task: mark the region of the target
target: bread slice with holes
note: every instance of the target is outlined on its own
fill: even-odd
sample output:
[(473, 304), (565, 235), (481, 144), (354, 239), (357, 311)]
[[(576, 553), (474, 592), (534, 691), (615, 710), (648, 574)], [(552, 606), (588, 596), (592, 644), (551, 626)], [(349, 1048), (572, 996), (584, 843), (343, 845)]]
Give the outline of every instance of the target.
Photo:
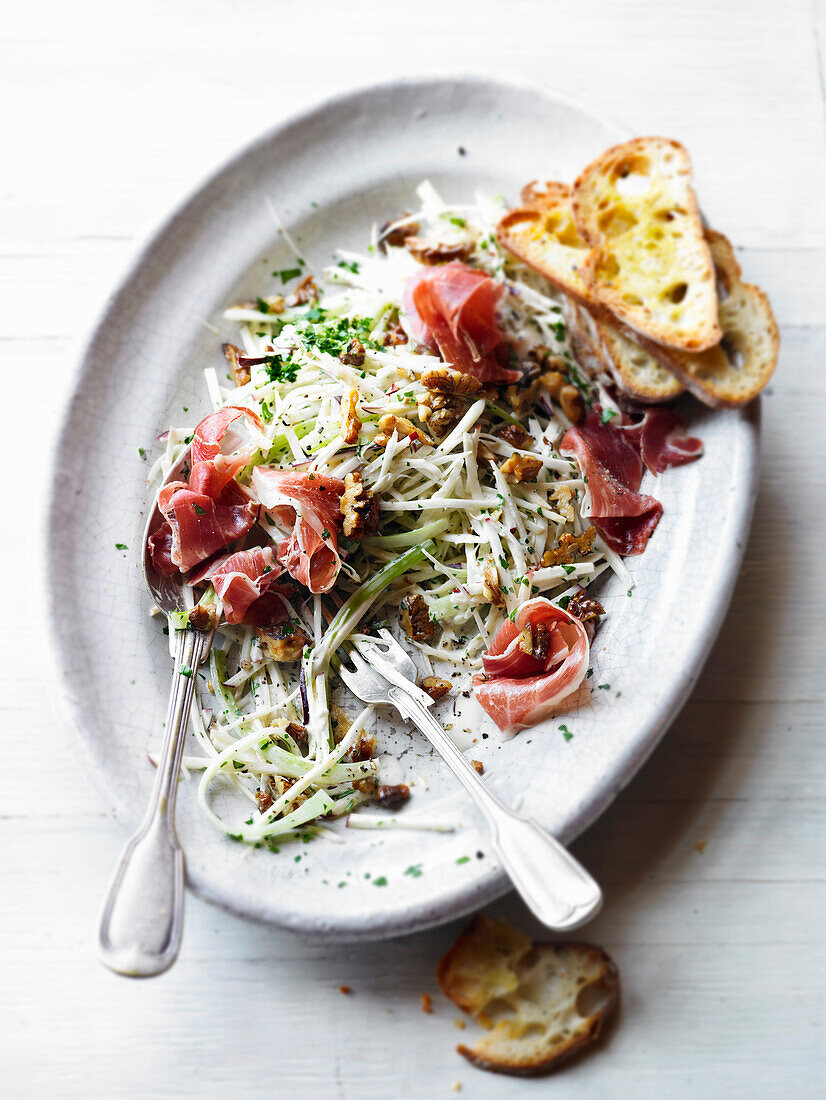
[(574, 355), (589, 373), (601, 373), (612, 379), (619, 389), (641, 403), (656, 404), (673, 400), (684, 391), (684, 386), (672, 372), (664, 366), (652, 352), (644, 347), (628, 331), (624, 332), (617, 326), (592, 315), (586, 308), (571, 302), (563, 310)]
[(717, 346), (697, 354), (683, 353), (648, 342), (644, 345), (681, 383), (701, 401), (713, 407), (737, 407), (750, 402), (765, 388), (776, 367), (780, 342), (778, 327), (768, 298), (760, 288), (741, 281), (741, 269), (729, 240), (721, 233), (706, 228), (706, 236), (714, 262), (718, 292), (718, 307), (722, 338)]
[(572, 202), (574, 221), (581, 236), (591, 247), (590, 255), (577, 269), (590, 295), (631, 328), (656, 344), (688, 351), (702, 351), (720, 341), (714, 271), (692, 183), (690, 156), (682, 145), (666, 138), (638, 138), (609, 149), (589, 165), (574, 183)]
[(533, 943), (505, 920), (479, 915), (465, 928), (437, 966), (437, 978), (442, 991), (462, 1010), (473, 1015), (488, 1032), (471, 1047), (461, 1045), (456, 1049), (472, 1064), (488, 1071), (519, 1076), (540, 1076), (552, 1072), (596, 1040), (619, 1000), (619, 979), (615, 965), (601, 948), (581, 943)]
[(550, 182), (540, 185), (534, 182), (522, 189), (523, 205), (508, 212), (499, 222), (496, 232), (500, 244), (566, 294), (598, 306), (579, 272), (580, 265), (589, 257), (590, 248), (577, 229), (574, 221), (571, 202), (572, 190), (566, 183)]

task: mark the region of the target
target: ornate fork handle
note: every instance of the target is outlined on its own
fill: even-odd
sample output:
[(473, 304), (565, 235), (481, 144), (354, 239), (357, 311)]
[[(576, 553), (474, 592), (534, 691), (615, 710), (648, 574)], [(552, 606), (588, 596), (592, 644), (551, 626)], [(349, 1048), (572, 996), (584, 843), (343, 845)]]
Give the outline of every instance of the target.
[(394, 706), (426, 735), (484, 814), (490, 826), (494, 849), (523, 900), (542, 923), (557, 931), (569, 931), (587, 922), (598, 912), (602, 904), (602, 895), (599, 886), (582, 866), (552, 837), (531, 820), (520, 816), (507, 808), (482, 780), (442, 727), (422, 704), (394, 684), (387, 693)]
[(126, 976), (147, 977), (162, 973), (172, 965), (179, 950), (183, 924), (184, 900), (184, 857), (176, 835), (174, 817), (179, 770), (195, 686), (197, 668), (209, 652), (213, 634), (190, 630), (177, 632), (177, 648), (162, 751), (149, 807), (139, 830), (127, 843), (120, 857), (102, 914), (99, 936), (101, 959), (111, 969)]

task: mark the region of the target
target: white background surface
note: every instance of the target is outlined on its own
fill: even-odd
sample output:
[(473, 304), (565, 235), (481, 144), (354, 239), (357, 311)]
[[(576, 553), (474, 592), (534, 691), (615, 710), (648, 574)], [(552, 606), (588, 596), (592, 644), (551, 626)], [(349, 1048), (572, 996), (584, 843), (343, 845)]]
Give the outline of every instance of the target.
[[(12, 1097), (306, 1097), (416, 1100), (451, 1095), (456, 1080), (467, 1097), (816, 1096), (825, 1087), (826, 847), (824, 696), (823, 504), (826, 223), (822, 44), (826, 47), (826, 5), (798, 1), (749, 3), (492, 2), (393, 4), (167, 0), (18, 4), (5, 10), (0, 31), (0, 338), (4, 407), (2, 730), (7, 776), (0, 802), (0, 941), (4, 950), (0, 1020), (0, 1095)], [(625, 996), (617, 1025), (600, 1051), (547, 1082), (482, 1075), (454, 1054), (456, 1011), (437, 993), (432, 971), (457, 926), (368, 947), (312, 942), (230, 918), (190, 897), (185, 945), (176, 969), (155, 982), (133, 984), (108, 974), (95, 960), (94, 933), (101, 896), (123, 839), (71, 751), (44, 678), (33, 536), (47, 474), (44, 448), (31, 457), (29, 441), (52, 432), (71, 377), (73, 344), (129, 254), (132, 238), (221, 158), (279, 118), (349, 84), (409, 73), (495, 72), (558, 87), (615, 114), (635, 130), (677, 136), (693, 153), (703, 211), (740, 246), (745, 273), (770, 293), (783, 331), (781, 365), (764, 406), (764, 462), (754, 526), (728, 619), (691, 700), (648, 765), (574, 849), (605, 885), (606, 909), (586, 934), (615, 956)], [(509, 898), (493, 908), (531, 929), (522, 905)], [(419, 994), (434, 993), (434, 1015), (420, 1012)]]

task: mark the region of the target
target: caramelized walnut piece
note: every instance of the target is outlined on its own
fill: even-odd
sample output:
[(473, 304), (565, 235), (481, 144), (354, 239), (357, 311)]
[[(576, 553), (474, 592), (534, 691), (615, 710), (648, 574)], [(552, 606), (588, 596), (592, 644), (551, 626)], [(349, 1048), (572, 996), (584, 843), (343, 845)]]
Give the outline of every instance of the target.
[(420, 228), (418, 223), (410, 218), (406, 211), (397, 218), (384, 223), (379, 230), (378, 249), (381, 253), (386, 253), (387, 246), (398, 247), (403, 247), (407, 238), (418, 233)]
[(498, 607), (502, 607), (506, 606), (506, 601), (499, 585), (499, 580), (497, 566), (492, 556), (488, 556), (485, 561), (483, 569), (483, 578), (482, 587), (485, 598), (493, 605)]
[(401, 623), (408, 638), (420, 642), (431, 640), (435, 634), (435, 625), (430, 617), (427, 605), (423, 597), (417, 594), (405, 596), (401, 604)]
[(285, 731), (296, 743), (300, 748), (308, 748), (308, 734), (305, 726), (295, 722), (289, 722)]
[(357, 444), (362, 423), (356, 411), (359, 395), (358, 390), (354, 388), (349, 393), (341, 402), (341, 434), (343, 439), (348, 445)]
[(314, 275), (307, 275), (301, 280), (296, 288), (285, 300), (285, 304), (289, 307), (293, 307), (315, 301), (318, 297), (318, 290), (314, 281)]
[(379, 518), (379, 503), (372, 491), (364, 487), (362, 471), (355, 471), (345, 476), (345, 490), (340, 500), (340, 511), (343, 517), (342, 530), (345, 536), (352, 539), (376, 530)]
[(387, 325), (383, 340), (384, 347), (402, 345), (408, 343), (408, 338), (399, 321), (392, 321)]
[(215, 629), (218, 623), (218, 615), (215, 607), (198, 604), (193, 607), (189, 614), (189, 623), (194, 629), (205, 632)]
[(434, 436), (441, 437), (446, 434), (458, 423), (465, 411), (465, 407), (460, 399), (441, 392), (428, 392), (419, 396), (418, 401), (417, 413), (421, 421), (426, 424)]
[(331, 703), (329, 710), (334, 740), (338, 744), (348, 733), (352, 725), (352, 720), (343, 708), (335, 703)]
[[(544, 372), (540, 379), (542, 385), (558, 403), (566, 417), (574, 424), (579, 423), (584, 414), (584, 404), (579, 390), (573, 385), (567, 382), (559, 369), (551, 369)], [(564, 369), (564, 363), (558, 362)]]
[(289, 620), (271, 627), (256, 627), (255, 632), (266, 657), (279, 663), (296, 661), (301, 658), (304, 648), (311, 644), (311, 640), (305, 632)]
[(375, 802), (378, 807), (387, 809), (395, 807), (404, 803), (410, 799), (410, 792), (409, 787), (405, 784), (399, 784), (397, 785), (382, 785), (378, 787), (375, 797)]
[(558, 486), (553, 489), (550, 498), (560, 515), (569, 523), (573, 524), (575, 520), (575, 516), (573, 504), (574, 498), (574, 490), (567, 486)]
[(504, 391), (506, 400), (512, 409), (520, 416), (532, 409), (538, 396), (541, 380), (537, 377), (525, 384), (512, 384), (507, 386)]
[(238, 387), (248, 384), (251, 380), (251, 372), (249, 366), (243, 365), (239, 362), (239, 357), (243, 357), (243, 352), (236, 346), (229, 343), (222, 344), (222, 350), (230, 366), (233, 380), (236, 386)]
[(466, 261), (470, 256), (473, 250), (472, 245), (466, 242), (455, 242), (451, 243), (430, 241), (416, 236), (408, 236), (404, 241), (404, 246), (417, 261), (429, 267), (454, 261)]
[(427, 676), (422, 681), (420, 686), (434, 701), (438, 701), (447, 695), (452, 690), (452, 685), (450, 681), (433, 676)]
[(373, 441), (378, 447), (385, 447), (395, 431), (399, 439), (407, 437), (421, 443), (432, 444), (432, 440), (409, 420), (395, 414), (386, 414), (379, 419), (379, 427), (380, 431)]
[(481, 471), (490, 472), (490, 462), (495, 461), (496, 457), (484, 443), (477, 442), (476, 453), (476, 458), (477, 464), (481, 469)]
[(430, 368), (422, 373), (421, 380), (426, 389), (440, 393), (454, 395), (465, 395), (478, 394), (482, 389), (482, 383), (472, 375), (461, 372), (446, 366)]
[(519, 449), (525, 449), (533, 444), (533, 439), (529, 433), (520, 424), (510, 424), (497, 432), (497, 437), (508, 443), (512, 446)]
[(271, 807), (274, 802), (270, 793), (260, 788), (255, 791), (255, 795), (259, 811), (263, 813)]
[(375, 740), (373, 736), (362, 732), (356, 743), (350, 751), (348, 759), (352, 762), (362, 762), (372, 760), (375, 752)]
[(601, 604), (595, 599), (586, 595), (584, 590), (575, 594), (569, 601), (566, 610), (573, 616), (583, 622), (597, 619), (605, 615), (605, 611)]
[(364, 363), (365, 359), (365, 349), (361, 341), (354, 337), (349, 342), (346, 349), (339, 357), (342, 363), (346, 365), (361, 367)]
[(558, 545), (554, 548), (548, 550), (542, 555), (541, 564), (545, 567), (571, 563), (575, 560), (574, 555), (585, 556), (591, 552), (596, 534), (596, 528), (592, 526), (577, 537), (566, 533), (561, 536)]
[(542, 661), (546, 660), (550, 652), (550, 632), (548, 626), (542, 622), (532, 625), (532, 644), (533, 656)]
[(481, 761), (475, 760), (471, 760), (470, 763), (471, 765), (477, 773), (480, 776), (484, 774), (484, 767)]
[(500, 469), (506, 480), (512, 483), (526, 483), (535, 481), (543, 465), (542, 460), (538, 457), (516, 452), (502, 464)]

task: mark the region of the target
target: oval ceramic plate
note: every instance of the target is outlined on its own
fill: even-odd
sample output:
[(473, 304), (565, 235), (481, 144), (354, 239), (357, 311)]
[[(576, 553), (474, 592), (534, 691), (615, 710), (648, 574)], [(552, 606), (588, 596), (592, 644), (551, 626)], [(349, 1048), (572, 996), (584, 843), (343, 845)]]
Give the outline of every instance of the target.
[[(132, 825), (143, 812), (154, 776), (146, 752), (158, 745), (171, 670), (160, 622), (150, 619), (140, 576), (140, 539), (148, 496), (139, 446), (154, 455), (154, 439), (168, 424), (193, 425), (208, 410), (202, 368), (223, 363), (219, 344), (233, 335), (221, 312), (228, 303), (271, 291), (273, 270), (291, 266), (292, 255), (274, 224), (273, 206), (311, 265), (328, 263), (334, 246), (363, 247), (372, 224), (413, 206), (415, 186), (426, 177), (451, 201), (465, 201), (480, 189), (517, 199), (520, 187), (531, 178), (571, 180), (600, 151), (625, 136), (619, 128), (554, 94), (479, 79), (403, 81), (344, 95), (272, 131), (233, 159), (178, 208), (140, 251), (109, 301), (85, 349), (57, 450), (50, 515), (49, 595), (63, 698), (91, 765), (120, 819)], [(502, 795), (567, 843), (600, 814), (647, 757), (687, 696), (723, 618), (749, 522), (757, 469), (758, 411), (713, 413), (687, 401), (683, 411), (707, 448), (702, 461), (644, 482), (664, 503), (665, 514), (644, 555), (628, 561), (636, 585), (630, 594), (613, 579), (601, 589), (609, 613), (592, 649), (593, 674), (576, 700), (553, 720), (502, 743), (488, 726), (459, 721), (478, 738), (471, 755), (485, 763), (487, 781)], [(415, 792), (406, 813), (448, 820), (458, 825), (453, 833), (343, 831), (343, 843), (284, 844), (279, 853), (247, 849), (217, 834), (195, 806), (193, 778), (182, 780), (177, 818), (191, 886), (205, 898), (240, 914), (299, 930), (355, 938), (400, 934), (458, 916), (507, 890), (507, 879), (489, 852), (484, 824), (421, 738), (390, 717), (392, 748)]]

